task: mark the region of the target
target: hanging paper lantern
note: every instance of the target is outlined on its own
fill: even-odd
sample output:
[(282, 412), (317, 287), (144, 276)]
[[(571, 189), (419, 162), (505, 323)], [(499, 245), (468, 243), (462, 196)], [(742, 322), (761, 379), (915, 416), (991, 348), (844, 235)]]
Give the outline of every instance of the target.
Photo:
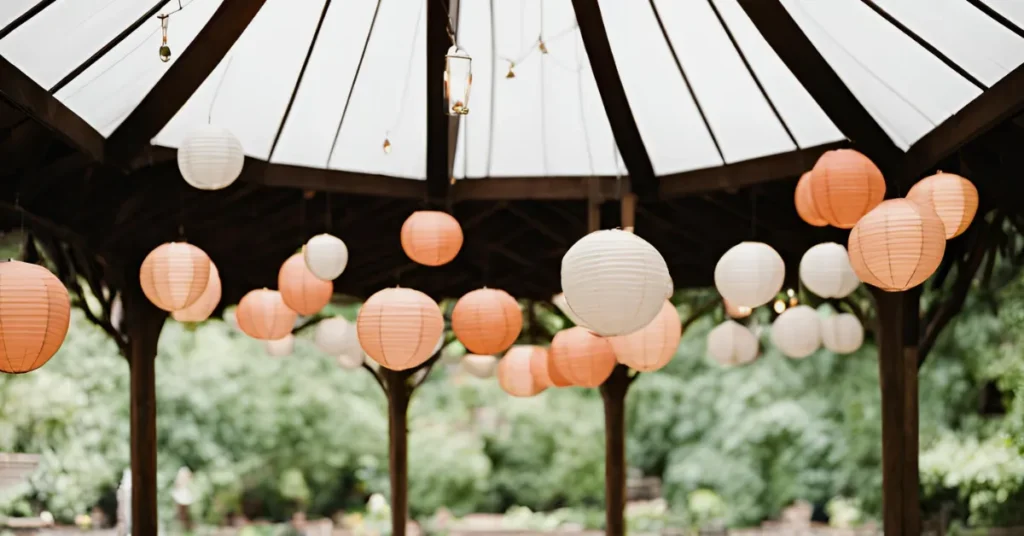
[(578, 318), (569, 305), (565, 297), (564, 293), (560, 293), (553, 296), (551, 301), (574, 325), (583, 326), (582, 320)]
[(279, 270), (278, 287), (285, 304), (290, 308), (301, 315), (307, 316), (315, 314), (330, 302), (333, 292), (333, 282), (321, 280), (308, 269), (302, 255), (297, 253), (288, 258)]
[(504, 290), (483, 288), (468, 293), (458, 300), (453, 309), (451, 323), (454, 334), (470, 352), (481, 354), (494, 354), (506, 351), (519, 336), (523, 325), (522, 313), (516, 300)]
[(781, 257), (772, 247), (760, 242), (751, 242), (747, 241), (734, 246), (723, 255), (716, 265), (714, 277), (716, 287), (723, 298), (735, 305), (755, 308), (771, 301), (782, 288), (785, 275), (785, 264)]
[(734, 319), (742, 319), (752, 315), (752, 308), (745, 306), (737, 306), (723, 298), (723, 306), (728, 317)]
[(178, 167), (184, 180), (193, 187), (204, 190), (220, 190), (230, 185), (240, 176), (244, 163), (245, 155), (240, 141), (227, 129), (207, 124), (198, 127), (182, 141), (177, 152)]
[(493, 376), (498, 364), (498, 360), (495, 356), (489, 355), (467, 354), (461, 360), (461, 368), (471, 375), (478, 378), (485, 379)]
[(208, 319), (213, 313), (220, 301), (222, 290), (221, 282), (218, 271), (215, 264), (210, 262), (210, 271), (207, 285), (205, 289), (198, 299), (191, 305), (183, 309), (172, 312), (173, 318), (179, 322), (202, 322)]
[(234, 315), (239, 328), (244, 333), (258, 340), (279, 340), (292, 332), (298, 315), (286, 306), (279, 292), (265, 289), (251, 291), (245, 295), (239, 303)]
[(359, 312), (356, 324), (359, 342), (366, 354), (382, 366), (397, 371), (413, 368), (425, 362), (433, 355), (444, 330), (444, 318), (437, 304), (422, 292), (406, 288), (390, 288), (379, 291), (366, 300)]
[(552, 374), (552, 366), (563, 377), (573, 385), (584, 387), (598, 387), (610, 376), (616, 364), (615, 354), (608, 340), (584, 328), (578, 326), (559, 331), (553, 339), (549, 351), (552, 357), (547, 373)]
[(554, 353), (548, 349), (546, 353), (546, 369), (545, 369), (553, 387), (564, 387), (571, 386), (572, 382), (563, 373), (559, 371), (554, 360), (555, 358)]
[(332, 281), (341, 275), (347, 265), (348, 259), (348, 249), (344, 242), (338, 237), (326, 233), (317, 235), (309, 239), (303, 247), (303, 258), (308, 269), (316, 277), (325, 281)]
[(638, 330), (648, 324), (660, 311), (665, 299), (670, 297), (672, 284), (666, 263), (661, 255), (650, 243), (630, 232), (619, 230), (604, 230), (590, 233), (576, 242), (563, 257), (561, 268), (561, 284), (568, 305), (584, 326), (603, 336), (624, 335)]
[(844, 229), (852, 228), (860, 218), (882, 202), (885, 196), (886, 185), (882, 173), (870, 159), (855, 150), (847, 149), (838, 149), (823, 153), (811, 171), (810, 188), (814, 203), (819, 215), (829, 224)]
[(336, 357), (337, 362), (340, 367), (347, 370), (352, 370), (361, 368), (365, 361), (365, 355), (361, 349), (356, 354), (341, 354)]
[(460, 223), (452, 216), (444, 212), (436, 211), (415, 211), (404, 223), (401, 230), (401, 245), (408, 257), (415, 262), (428, 266), (441, 266), (453, 260), (461, 249), (464, 238)]
[(922, 205), (906, 199), (892, 199), (884, 202), (862, 218), (849, 234), (848, 247), (851, 265), (860, 280), (887, 291), (902, 291), (919, 285), (929, 278), (941, 263), (945, 246), (945, 229), (941, 221), (930, 205)]
[(794, 199), (797, 212), (801, 219), (812, 226), (821, 227), (828, 225), (828, 223), (819, 213), (815, 205), (810, 185), (811, 172), (805, 172), (798, 181), (795, 191)]
[(849, 295), (859, 286), (860, 282), (850, 263), (848, 252), (844, 246), (833, 242), (828, 242), (812, 246), (802, 257), (799, 268), (800, 279), (811, 292), (823, 298), (843, 298)]
[(964, 233), (975, 217), (979, 202), (977, 189), (970, 181), (960, 175), (939, 172), (918, 182), (909, 190), (906, 199), (922, 204), (931, 205), (943, 223), (946, 238), (950, 239)]
[(292, 355), (294, 348), (295, 337), (290, 333), (281, 339), (263, 341), (264, 347), (267, 354), (273, 357), (286, 357)]
[(745, 364), (753, 361), (757, 358), (759, 346), (758, 338), (747, 328), (741, 324), (732, 320), (727, 320), (710, 331), (707, 340), (707, 352), (715, 361), (724, 366), (735, 366)]
[(504, 391), (515, 397), (531, 397), (543, 391), (545, 387), (536, 382), (531, 372), (532, 352), (531, 346), (514, 346), (498, 361), (497, 372), (499, 384)]
[(618, 362), (639, 371), (646, 372), (657, 370), (667, 365), (675, 354), (680, 342), (682, 331), (681, 321), (676, 310), (669, 301), (665, 300), (662, 309), (652, 322), (643, 328), (631, 334), (613, 337), (608, 339), (615, 353)]
[(786, 309), (773, 323), (771, 331), (771, 339), (774, 346), (784, 355), (791, 358), (803, 358), (809, 356), (821, 346), (820, 323), (817, 312), (811, 307), (804, 305), (800, 305)]
[(820, 325), (822, 345), (827, 349), (838, 354), (849, 354), (854, 352), (862, 346), (864, 339), (864, 329), (860, 321), (855, 315), (848, 313), (840, 313), (834, 315), (820, 318)]
[(0, 372), (11, 374), (26, 373), (37, 369), (46, 363), (60, 348), (66, 336), (70, 320), (70, 299), (66, 289), (59, 279), (43, 266), (11, 260), (0, 263), (0, 351)]
[(548, 370), (549, 364), (549, 353), (546, 348), (534, 345), (529, 347), (531, 350), (531, 366), (530, 370), (535, 382), (540, 386), (544, 388), (557, 387), (552, 380)]
[(164, 243), (148, 254), (140, 267), (140, 283), (145, 296), (160, 309), (171, 312), (183, 309), (195, 303), (205, 291), (209, 281), (211, 260), (201, 249), (188, 243), (180, 242)]
[(321, 321), (317, 324), (314, 335), (314, 343), (319, 350), (326, 354), (335, 356), (344, 354), (361, 356), (362, 352), (356, 332), (355, 326), (342, 317), (333, 317)]

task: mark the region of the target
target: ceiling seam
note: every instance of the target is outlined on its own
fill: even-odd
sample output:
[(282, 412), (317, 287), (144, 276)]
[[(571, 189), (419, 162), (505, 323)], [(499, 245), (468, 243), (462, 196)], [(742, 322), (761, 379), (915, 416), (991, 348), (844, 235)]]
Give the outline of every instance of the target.
[(981, 0), (966, 0), (973, 6), (984, 13), (989, 17), (1020, 37), (1024, 39), (1024, 28), (1015, 23), (990, 6), (986, 4)]

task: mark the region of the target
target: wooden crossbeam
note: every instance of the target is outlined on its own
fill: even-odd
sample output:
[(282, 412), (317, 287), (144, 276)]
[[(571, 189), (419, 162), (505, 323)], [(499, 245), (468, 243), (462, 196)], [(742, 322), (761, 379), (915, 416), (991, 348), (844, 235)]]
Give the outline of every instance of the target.
[(427, 75), (426, 108), (427, 141), (426, 146), (426, 170), (427, 192), (430, 198), (436, 202), (442, 202), (447, 199), (449, 188), (449, 125), (450, 119), (446, 111), (447, 105), (444, 98), (444, 88), (442, 74), (445, 69), (445, 56), (451, 44), (447, 35), (448, 13), (444, 0), (426, 0), (426, 71)]

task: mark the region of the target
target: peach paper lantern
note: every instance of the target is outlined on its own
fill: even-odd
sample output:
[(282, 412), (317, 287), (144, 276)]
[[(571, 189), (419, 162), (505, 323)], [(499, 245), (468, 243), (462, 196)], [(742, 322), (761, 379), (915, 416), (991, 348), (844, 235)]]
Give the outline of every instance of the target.
[(545, 370), (553, 387), (565, 387), (572, 386), (572, 382), (562, 373), (558, 369), (554, 361), (555, 357), (554, 353), (548, 349), (546, 359), (546, 366)]
[(172, 312), (173, 318), (179, 322), (202, 322), (208, 319), (212, 314), (221, 300), (222, 286), (218, 271), (214, 263), (211, 262), (208, 282), (206, 288), (197, 300), (191, 305), (183, 309)]
[(544, 388), (557, 387), (550, 377), (549, 370), (549, 353), (546, 348), (538, 346), (530, 346), (531, 350), (531, 366), (530, 370), (535, 382), (540, 386)]
[(885, 196), (886, 187), (883, 175), (876, 165), (868, 158), (859, 152), (851, 149), (838, 149), (823, 153), (811, 171), (810, 188), (814, 204), (821, 218), (831, 225), (845, 229), (850, 229), (867, 213), (880, 204)]
[(497, 374), (500, 387), (509, 394), (518, 397), (531, 397), (543, 391), (546, 387), (536, 381), (532, 373), (531, 368), (534, 358), (536, 346), (514, 346), (498, 362)]
[(279, 292), (266, 289), (249, 291), (240, 301), (235, 312), (235, 318), (240, 330), (251, 337), (260, 340), (279, 340), (284, 338), (292, 332), (298, 315), (286, 306)]
[(728, 317), (734, 319), (742, 319), (752, 315), (752, 308), (747, 306), (737, 306), (723, 298), (723, 306)]
[(11, 260), (0, 263), (0, 361), (0, 372), (11, 374), (26, 373), (37, 369), (46, 363), (60, 348), (66, 336), (70, 320), (70, 299), (66, 289), (59, 279), (43, 266)]
[(908, 192), (906, 198), (921, 204), (930, 204), (944, 224), (946, 239), (950, 239), (964, 233), (975, 217), (979, 203), (977, 189), (968, 179), (955, 174), (941, 172), (924, 179), (915, 184)]
[(814, 199), (810, 187), (810, 182), (811, 172), (805, 172), (798, 181), (795, 191), (794, 200), (797, 212), (801, 219), (813, 226), (820, 227), (827, 226), (828, 222), (820, 215), (814, 203)]
[(140, 283), (145, 296), (160, 309), (170, 312), (184, 309), (195, 303), (206, 290), (210, 275), (211, 260), (199, 247), (183, 242), (173, 242), (160, 245), (146, 256), (140, 268)]
[(608, 339), (619, 362), (639, 371), (648, 372), (658, 370), (669, 363), (678, 348), (682, 333), (682, 325), (677, 311), (667, 299), (662, 309), (652, 322), (640, 330), (627, 335), (612, 337)]
[(440, 266), (448, 263), (456, 257), (462, 246), (464, 238), (460, 223), (452, 216), (444, 212), (436, 211), (415, 211), (404, 223), (401, 230), (401, 245), (408, 257), (415, 262), (428, 266)]
[(552, 341), (550, 351), (552, 359), (549, 363), (549, 375), (553, 368), (573, 385), (584, 387), (598, 387), (610, 376), (616, 364), (616, 355), (608, 340), (584, 328), (578, 326), (562, 330), (557, 333)]
[(431, 298), (419, 291), (407, 288), (390, 288), (379, 291), (366, 300), (359, 312), (356, 323), (359, 343), (368, 356), (382, 366), (397, 371), (413, 368), (425, 362), (433, 355), (444, 330), (444, 318), (438, 306)]
[(523, 326), (522, 313), (516, 300), (504, 290), (483, 288), (468, 293), (458, 300), (452, 311), (452, 330), (461, 343), (472, 353), (481, 354), (495, 354), (507, 350), (519, 336)]
[(330, 302), (333, 292), (333, 283), (319, 278), (309, 269), (302, 254), (296, 253), (287, 259), (282, 265), (279, 271), (278, 282), (278, 288), (286, 305), (299, 314), (309, 316), (317, 313)]
[(930, 205), (922, 205), (906, 199), (892, 199), (884, 202), (862, 218), (849, 234), (848, 249), (851, 265), (858, 278), (862, 281), (887, 291), (903, 291), (921, 284), (931, 276), (941, 263), (945, 246), (945, 228), (941, 220)]

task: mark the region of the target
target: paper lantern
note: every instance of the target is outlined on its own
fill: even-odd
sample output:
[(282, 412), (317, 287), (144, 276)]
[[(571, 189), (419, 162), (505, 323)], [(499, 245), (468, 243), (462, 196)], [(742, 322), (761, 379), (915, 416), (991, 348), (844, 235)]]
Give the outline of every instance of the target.
[(428, 266), (440, 266), (446, 264), (455, 258), (462, 246), (464, 237), (459, 222), (448, 213), (437, 211), (416, 211), (406, 219), (401, 230), (401, 245), (408, 257), (415, 262)]
[(848, 296), (859, 286), (860, 282), (850, 263), (848, 252), (844, 246), (833, 242), (828, 242), (812, 246), (802, 257), (799, 268), (800, 279), (811, 292), (823, 298), (842, 298)]
[(563, 314), (575, 325), (580, 326), (584, 325), (581, 319), (573, 312), (566, 299), (564, 293), (560, 293), (553, 296), (551, 301), (559, 310)]
[(361, 356), (362, 352), (356, 332), (355, 326), (342, 317), (333, 317), (321, 321), (317, 324), (314, 335), (314, 343), (320, 351), (326, 354), (335, 356), (344, 354)]
[(849, 354), (854, 352), (862, 346), (864, 339), (864, 330), (860, 321), (855, 315), (848, 313), (841, 313), (820, 318), (820, 328), (822, 344), (827, 349), (838, 354)]
[(365, 355), (361, 349), (356, 354), (341, 354), (336, 357), (337, 362), (340, 367), (347, 370), (352, 370), (361, 368), (365, 361)]
[(11, 260), (0, 263), (0, 351), (0, 372), (11, 374), (26, 373), (37, 369), (46, 363), (60, 348), (66, 336), (70, 320), (70, 299), (66, 289), (59, 279), (43, 266)]
[(924, 179), (915, 184), (908, 192), (906, 199), (922, 204), (931, 205), (944, 225), (945, 237), (949, 239), (962, 234), (969, 226), (975, 217), (979, 203), (977, 189), (970, 181), (959, 175), (942, 172)]
[(584, 387), (598, 387), (610, 376), (616, 364), (615, 354), (608, 340), (584, 328), (578, 326), (559, 331), (552, 340), (550, 350), (549, 375), (553, 368), (565, 379), (573, 385)]
[(314, 276), (325, 281), (332, 281), (341, 275), (347, 265), (348, 259), (348, 249), (344, 242), (339, 238), (330, 234), (319, 234), (309, 239), (303, 247), (303, 257), (307, 267)]
[(145, 296), (160, 309), (171, 312), (184, 309), (195, 303), (205, 291), (209, 281), (211, 260), (201, 249), (188, 243), (180, 242), (164, 243), (148, 254), (140, 267), (140, 283)]
[(545, 387), (536, 382), (531, 370), (535, 346), (514, 346), (498, 361), (497, 373), (499, 384), (504, 391), (515, 397), (531, 397), (543, 391)]
[(661, 311), (652, 322), (643, 328), (630, 334), (608, 338), (619, 362), (639, 371), (648, 372), (659, 369), (667, 365), (675, 354), (680, 342), (682, 331), (681, 321), (676, 310), (669, 301), (665, 300)]
[(451, 323), (454, 334), (469, 351), (478, 354), (494, 354), (506, 351), (519, 336), (523, 324), (522, 313), (516, 300), (504, 290), (483, 288), (468, 293), (458, 300), (453, 309)]
[(591, 233), (578, 240), (563, 257), (561, 268), (561, 283), (568, 306), (586, 327), (603, 336), (624, 335), (638, 330), (648, 324), (661, 310), (664, 300), (670, 297), (672, 284), (666, 263), (661, 255), (650, 243), (630, 232), (619, 230), (605, 230)]
[(887, 291), (902, 291), (919, 285), (929, 278), (941, 263), (945, 246), (945, 229), (941, 221), (930, 205), (922, 205), (906, 199), (892, 199), (884, 202), (862, 218), (849, 234), (848, 247), (851, 265), (860, 280)]
[(210, 271), (206, 288), (197, 300), (192, 304), (185, 308), (172, 313), (173, 318), (179, 322), (202, 322), (208, 319), (212, 314), (221, 300), (222, 286), (218, 271), (215, 264), (210, 262)]
[(736, 306), (755, 308), (771, 301), (782, 288), (785, 275), (785, 264), (781, 257), (772, 247), (760, 242), (748, 242), (738, 244), (731, 248), (721, 257), (716, 266), (714, 276), (716, 288), (723, 297)]
[(369, 357), (388, 369), (399, 371), (413, 368), (425, 362), (435, 353), (434, 349), (444, 330), (444, 318), (437, 304), (422, 292), (406, 288), (390, 288), (379, 291), (366, 300), (359, 312), (356, 325), (360, 345)]
[(193, 187), (204, 190), (219, 190), (231, 185), (240, 175), (243, 168), (245, 155), (240, 141), (228, 130), (222, 127), (206, 124), (198, 127), (182, 141), (177, 152), (178, 167), (184, 180)]
[(786, 309), (772, 324), (771, 336), (772, 344), (788, 357), (797, 359), (807, 357), (821, 346), (820, 323), (817, 312), (811, 307), (804, 305), (800, 305)]
[(724, 366), (733, 366), (745, 364), (753, 361), (757, 358), (759, 347), (758, 338), (747, 328), (741, 324), (732, 320), (727, 320), (710, 331), (707, 340), (707, 352), (715, 361)]
[(531, 373), (536, 384), (544, 388), (557, 387), (552, 380), (548, 370), (549, 364), (549, 353), (546, 348), (538, 346), (530, 346), (531, 350)]
[(252, 290), (241, 299), (235, 312), (235, 318), (239, 328), (242, 332), (258, 340), (279, 340), (292, 332), (298, 315), (286, 306), (279, 292), (266, 289)]
[(295, 338), (291, 333), (280, 339), (263, 341), (264, 347), (267, 354), (273, 357), (285, 357), (289, 356), (293, 353)]
[(495, 356), (489, 355), (467, 354), (462, 359), (460, 363), (463, 370), (475, 377), (485, 379), (493, 376), (497, 367), (498, 360)]
[(797, 212), (801, 219), (812, 226), (821, 227), (828, 225), (828, 223), (819, 213), (814, 203), (814, 199), (810, 187), (811, 172), (805, 172), (798, 181), (795, 191), (794, 200)]
[(558, 369), (554, 360), (555, 358), (554, 354), (548, 349), (546, 360), (546, 371), (551, 383), (551, 386), (556, 387), (564, 387), (571, 386), (572, 382), (561, 372)]
[(745, 306), (737, 306), (728, 301), (723, 298), (723, 306), (728, 317), (734, 319), (742, 319), (752, 315), (752, 308)]
[(881, 203), (885, 196), (886, 186), (882, 173), (870, 159), (855, 150), (847, 149), (838, 149), (825, 152), (819, 159), (811, 171), (810, 188), (814, 203), (819, 215), (829, 224), (844, 229), (852, 228), (863, 216)]
[(278, 277), (278, 288), (286, 305), (299, 314), (306, 316), (315, 314), (330, 302), (333, 292), (333, 283), (319, 278), (310, 271), (302, 255), (297, 253), (288, 258), (281, 266)]

